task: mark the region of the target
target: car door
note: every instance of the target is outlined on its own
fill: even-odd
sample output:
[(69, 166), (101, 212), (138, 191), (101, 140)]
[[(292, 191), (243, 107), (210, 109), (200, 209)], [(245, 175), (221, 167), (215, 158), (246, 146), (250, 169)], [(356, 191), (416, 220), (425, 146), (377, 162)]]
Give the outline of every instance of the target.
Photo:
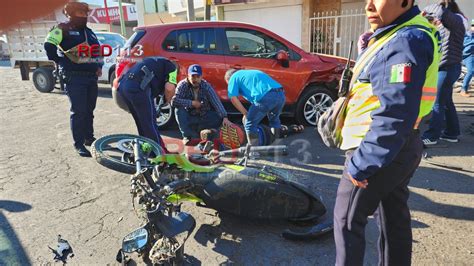
[(168, 58), (178, 63), (179, 67), (179, 79), (184, 79), (187, 75), (187, 68), (193, 64), (200, 64), (203, 70), (203, 78), (210, 83), (219, 95), (222, 95), (222, 90), (226, 90), (226, 84), (224, 78), (226, 70), (226, 65), (221, 46), (216, 37), (216, 33), (214, 28), (190, 28), (188, 29), (179, 29), (170, 31), (164, 39), (161, 45), (162, 52), (160, 55)]
[[(256, 69), (261, 70), (269, 75), (283, 86), (287, 95), (287, 103), (294, 103), (298, 94), (304, 85), (305, 81), (301, 73), (298, 69), (299, 66), (298, 61), (301, 57), (281, 42), (270, 36), (260, 31), (252, 29), (239, 27), (227, 27), (223, 29), (224, 51), (226, 63), (228, 68), (245, 69)], [(276, 53), (281, 50), (289, 51), (290, 59), (290, 63), (289, 67), (283, 67), (275, 58)]]

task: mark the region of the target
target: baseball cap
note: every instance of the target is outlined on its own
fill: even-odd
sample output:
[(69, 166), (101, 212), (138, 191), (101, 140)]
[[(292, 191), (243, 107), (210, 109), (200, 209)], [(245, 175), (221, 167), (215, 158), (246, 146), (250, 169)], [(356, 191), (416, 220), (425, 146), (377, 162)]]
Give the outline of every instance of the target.
[(202, 70), (201, 66), (197, 64), (192, 64), (194, 65), (190, 65), (188, 69), (188, 73), (189, 75), (193, 75), (198, 74), (196, 75), (202, 76)]

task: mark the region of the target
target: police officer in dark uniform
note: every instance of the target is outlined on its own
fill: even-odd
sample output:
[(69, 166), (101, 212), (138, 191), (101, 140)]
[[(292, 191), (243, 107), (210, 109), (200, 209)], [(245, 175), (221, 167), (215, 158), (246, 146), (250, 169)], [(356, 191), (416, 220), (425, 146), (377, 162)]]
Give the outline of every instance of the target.
[(334, 210), (334, 232), (336, 247), (336, 265), (363, 265), (365, 249), (365, 229), (369, 216), (373, 215), (379, 227), (379, 265), (411, 265), (412, 237), (410, 212), (408, 206), (409, 191), (408, 185), (421, 160), (422, 144), (418, 128), (421, 122), (430, 112), (436, 95), (437, 72), (439, 63), (439, 36), (436, 29), (421, 15), (418, 7), (413, 5), (414, 0), (368, 0), (365, 9), (373, 34), (367, 39), (363, 34), (361, 44), (366, 43), (354, 67), (354, 74), (343, 115), (342, 127), (335, 132), (342, 138), (340, 149), (346, 150), (346, 159), (342, 177), (339, 184)]
[(70, 123), (74, 142), (74, 146), (79, 155), (85, 157), (90, 157), (91, 155), (84, 145), (90, 146), (94, 140), (93, 119), (93, 112), (96, 106), (98, 91), (97, 79), (101, 74), (101, 69), (103, 64), (100, 57), (94, 57), (88, 52), (79, 54), (79, 46), (86, 47), (100, 44), (96, 36), (91, 29), (86, 26), (89, 9), (88, 4), (79, 2), (71, 2), (65, 5), (63, 12), (70, 20), (66, 23), (62, 23), (53, 28), (49, 33), (47, 37), (44, 45), (48, 58), (54, 61), (64, 75), (65, 89), (71, 103), (70, 114)]
[(122, 107), (131, 113), (134, 119), (140, 136), (144, 136), (153, 140), (160, 144), (166, 152), (165, 145), (159, 133), (156, 121), (157, 114), (155, 104), (157, 96), (165, 96), (165, 102), (170, 102), (175, 90), (177, 81), (176, 82), (177, 69), (174, 63), (165, 58), (159, 57), (147, 57), (129, 68), (127, 72), (122, 74), (119, 79), (118, 93), (113, 96), (121, 98), (117, 101), (123, 103), (127, 106)]

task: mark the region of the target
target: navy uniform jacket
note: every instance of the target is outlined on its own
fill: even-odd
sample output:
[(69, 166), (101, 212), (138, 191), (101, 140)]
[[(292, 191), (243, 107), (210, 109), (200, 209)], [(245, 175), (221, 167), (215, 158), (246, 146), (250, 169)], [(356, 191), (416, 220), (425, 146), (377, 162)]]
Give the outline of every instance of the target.
[[(399, 30), (396, 36), (381, 49), (375, 58), (361, 73), (358, 80), (369, 80), (372, 85), (374, 95), (378, 97), (381, 106), (371, 113), (372, 122), (369, 130), (359, 146), (355, 151), (347, 167), (347, 171), (356, 179), (360, 181), (364, 180), (376, 173), (380, 169), (390, 164), (397, 155), (412, 132), (419, 113), (422, 90), (425, 80), (427, 70), (433, 60), (434, 46), (431, 37), (425, 32), (410, 25)], [(419, 7), (415, 6), (395, 20), (391, 25), (377, 29), (371, 38), (379, 38), (398, 25), (404, 23), (420, 13)], [(391, 66), (411, 63), (411, 73), (409, 82), (390, 83)]]
[[(55, 27), (51, 30), (44, 45), (45, 50), (49, 60), (53, 60), (57, 64), (65, 71), (76, 71), (91, 72), (95, 73), (103, 64), (100, 57), (96, 57), (99, 62), (86, 63), (78, 64), (71, 62), (69, 58), (68, 59), (56, 45), (60, 45), (65, 51), (85, 41), (85, 34), (87, 34), (89, 45), (100, 44), (95, 34), (90, 28), (78, 29), (69, 22), (66, 23), (62, 23)], [(48, 38), (52, 35), (59, 35), (59, 38)], [(61, 33), (54, 32), (61, 29)]]
[(148, 69), (154, 73), (155, 77), (150, 81), (151, 91), (152, 97), (155, 98), (163, 93), (166, 81), (171, 83), (176, 84), (176, 77), (169, 74), (176, 71), (176, 67), (174, 63), (167, 59), (162, 57), (147, 57), (130, 68), (127, 72), (122, 74), (120, 84), (120, 88), (139, 88), (140, 82), (136, 80), (131, 80), (127, 78), (128, 73), (133, 73), (139, 76), (143, 75), (141, 69), (145, 64)]

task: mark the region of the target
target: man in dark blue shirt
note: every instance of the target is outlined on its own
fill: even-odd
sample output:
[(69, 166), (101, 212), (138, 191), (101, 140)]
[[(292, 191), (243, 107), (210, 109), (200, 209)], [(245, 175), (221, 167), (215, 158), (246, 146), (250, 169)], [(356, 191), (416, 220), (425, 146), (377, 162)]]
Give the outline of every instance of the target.
[(223, 123), (229, 123), (226, 111), (213, 88), (207, 81), (202, 79), (202, 70), (201, 66), (195, 64), (188, 67), (188, 77), (178, 83), (175, 95), (172, 100), (172, 105), (175, 109), (176, 118), (183, 137), (183, 144), (188, 144), (191, 139), (199, 138), (199, 132), (203, 129), (218, 129)]
[(101, 69), (103, 64), (99, 56), (92, 56), (88, 53), (79, 54), (79, 46), (86, 47), (100, 44), (96, 36), (91, 29), (86, 26), (89, 9), (87, 3), (72, 2), (65, 5), (64, 12), (69, 19), (69, 22), (60, 24), (52, 29), (47, 36), (44, 46), (49, 59), (54, 61), (61, 71), (65, 76), (65, 90), (69, 98), (71, 104), (70, 111), (70, 121), (72, 133), (74, 141), (74, 146), (79, 155), (85, 157), (90, 157), (91, 155), (84, 145), (90, 145), (95, 140), (93, 126), (93, 112), (96, 105), (98, 90), (97, 81), (98, 77), (102, 75)]

